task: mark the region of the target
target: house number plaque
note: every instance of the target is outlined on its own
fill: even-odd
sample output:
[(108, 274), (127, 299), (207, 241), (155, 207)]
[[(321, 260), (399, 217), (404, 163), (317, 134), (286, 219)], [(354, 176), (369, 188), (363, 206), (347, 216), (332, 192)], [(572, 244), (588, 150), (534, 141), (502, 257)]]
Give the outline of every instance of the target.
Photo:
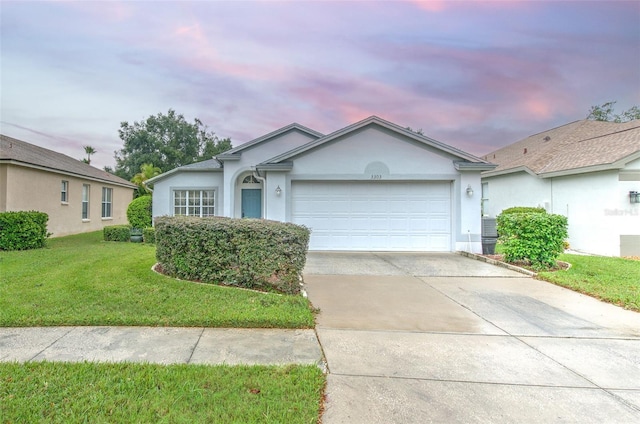
[(381, 180), (385, 177), (389, 175), (389, 170), (387, 166), (382, 162), (377, 161), (369, 163), (366, 167), (364, 174), (369, 176), (369, 180)]

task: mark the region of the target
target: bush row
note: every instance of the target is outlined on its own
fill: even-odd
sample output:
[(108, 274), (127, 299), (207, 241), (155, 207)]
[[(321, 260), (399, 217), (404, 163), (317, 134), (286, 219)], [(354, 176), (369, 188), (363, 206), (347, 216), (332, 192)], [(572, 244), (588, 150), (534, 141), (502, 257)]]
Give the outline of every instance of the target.
[(500, 213), (503, 215), (507, 214), (528, 213), (542, 213), (542, 214), (546, 213), (546, 210), (542, 207), (512, 207), (510, 208), (505, 209)]
[[(129, 242), (131, 238), (131, 232), (132, 226), (128, 225), (114, 225), (112, 226), (105, 226), (103, 229), (103, 237), (105, 241), (125, 242)], [(144, 242), (146, 243), (155, 244), (155, 229), (152, 227), (142, 229), (142, 237)]]
[(155, 220), (157, 259), (166, 274), (183, 279), (236, 286), (267, 291), (275, 291), (294, 295), (300, 291), (299, 277), (305, 264), (310, 232), (306, 227), (281, 222), (253, 219), (173, 217), (162, 217)]
[(542, 213), (537, 211), (524, 213), (501, 213), (497, 218), (497, 227), (499, 235), (499, 240), (503, 243), (505, 259), (508, 263), (519, 260), (528, 260), (534, 269), (543, 269), (555, 266), (557, 257), (564, 251), (564, 241), (568, 234), (567, 229), (567, 217), (560, 215)]
[(44, 247), (47, 239), (51, 234), (47, 232), (48, 215), (46, 213), (34, 211), (12, 211), (0, 213), (0, 250), (24, 250)]

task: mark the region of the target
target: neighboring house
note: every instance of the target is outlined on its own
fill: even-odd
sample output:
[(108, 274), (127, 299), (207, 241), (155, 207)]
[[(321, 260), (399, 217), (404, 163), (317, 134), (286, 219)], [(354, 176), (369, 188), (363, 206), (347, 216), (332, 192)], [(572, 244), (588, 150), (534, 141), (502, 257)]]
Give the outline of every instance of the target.
[(67, 156), (11, 137), (0, 135), (0, 212), (34, 210), (47, 213), (49, 217), (47, 228), (55, 237), (78, 233), (100, 230), (106, 225), (127, 224), (126, 210), (133, 197), (136, 186), (130, 182)]
[(630, 192), (640, 191), (640, 120), (622, 123), (581, 120), (534, 135), (484, 156), (485, 160), (498, 164), (497, 168), (482, 173), (483, 191), (483, 214), (496, 217), (503, 209), (514, 206), (542, 206), (549, 212), (568, 216), (570, 246), (574, 249), (590, 253), (612, 256), (627, 256), (640, 255), (640, 203), (634, 203), (634, 196)]
[(263, 218), (300, 224), (311, 227), (310, 250), (426, 251), (481, 250), (480, 229), (480, 172), (495, 166), (479, 158), (379, 118), (373, 116), (327, 135), (294, 123), (223, 153), (213, 159), (179, 168), (150, 179), (148, 183), (154, 185), (153, 216), (182, 215)]

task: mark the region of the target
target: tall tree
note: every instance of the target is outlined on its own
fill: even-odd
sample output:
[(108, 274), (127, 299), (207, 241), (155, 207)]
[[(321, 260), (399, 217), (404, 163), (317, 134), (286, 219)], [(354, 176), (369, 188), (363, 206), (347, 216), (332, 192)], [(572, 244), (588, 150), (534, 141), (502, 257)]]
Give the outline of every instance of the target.
[(616, 123), (626, 122), (637, 119), (640, 119), (640, 108), (637, 106), (633, 106), (629, 109), (619, 114), (614, 113), (614, 108), (616, 101), (611, 101), (603, 104), (602, 105), (592, 106), (586, 119), (591, 120), (601, 121), (618, 122)]
[(130, 181), (138, 186), (136, 197), (151, 194), (151, 192), (145, 184), (146, 181), (158, 175), (162, 172), (160, 168), (156, 167), (152, 164), (143, 164), (140, 169), (140, 172), (135, 175)]
[(87, 154), (87, 158), (84, 160), (83, 161), (88, 164), (92, 163), (91, 162), (91, 155), (97, 153), (97, 151), (91, 146), (90, 146), (86, 145), (88, 146), (83, 146), (84, 149), (86, 154)]
[(120, 124), (119, 137), (124, 143), (123, 149), (115, 152), (116, 167), (115, 174), (130, 181), (144, 164), (153, 164), (166, 172), (178, 167), (210, 158), (231, 148), (231, 142), (228, 138), (220, 139), (196, 118), (193, 123), (187, 122), (183, 116), (170, 109), (166, 115), (161, 113), (149, 117), (145, 120), (131, 124), (125, 121)]

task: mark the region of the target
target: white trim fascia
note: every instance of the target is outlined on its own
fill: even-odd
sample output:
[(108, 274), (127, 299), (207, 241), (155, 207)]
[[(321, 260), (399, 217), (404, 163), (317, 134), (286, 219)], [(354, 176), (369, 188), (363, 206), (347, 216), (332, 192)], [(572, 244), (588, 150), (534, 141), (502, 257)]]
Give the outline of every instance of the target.
[(278, 163), (272, 164), (270, 163), (266, 164), (259, 164), (255, 166), (256, 169), (260, 171), (288, 171), (292, 170), (293, 166), (293, 162), (280, 162), (282, 163)]
[(504, 170), (492, 171), (486, 171), (481, 173), (481, 178), (486, 178), (505, 175), (515, 173), (521, 172), (525, 172), (535, 177), (541, 177), (526, 166), (519, 166), (517, 167)]
[(375, 115), (338, 130), (332, 133), (286, 152), (261, 163), (266, 164), (277, 163), (289, 159), (306, 152), (351, 132), (355, 131), (374, 123), (389, 130), (406, 136), (421, 143), (457, 157), (463, 159), (473, 162), (488, 163), (484, 160), (438, 141), (406, 129), (398, 125), (385, 120), (376, 116)]
[(166, 178), (176, 173), (181, 172), (222, 172), (225, 168), (217, 167), (190, 168), (178, 167), (154, 177), (145, 181), (145, 183), (149, 184), (153, 184)]
[(461, 171), (474, 171), (478, 172), (483, 171), (489, 171), (495, 169), (498, 165), (490, 163), (484, 163), (461, 161), (454, 161), (454, 166), (456, 170)]
[(241, 152), (255, 145), (263, 142), (267, 140), (281, 135), (292, 130), (297, 130), (317, 138), (323, 137), (324, 135), (314, 130), (296, 123), (293, 123), (271, 132), (267, 134), (245, 143), (235, 148), (229, 150), (217, 155), (218, 159), (223, 161), (228, 160), (240, 160)]

